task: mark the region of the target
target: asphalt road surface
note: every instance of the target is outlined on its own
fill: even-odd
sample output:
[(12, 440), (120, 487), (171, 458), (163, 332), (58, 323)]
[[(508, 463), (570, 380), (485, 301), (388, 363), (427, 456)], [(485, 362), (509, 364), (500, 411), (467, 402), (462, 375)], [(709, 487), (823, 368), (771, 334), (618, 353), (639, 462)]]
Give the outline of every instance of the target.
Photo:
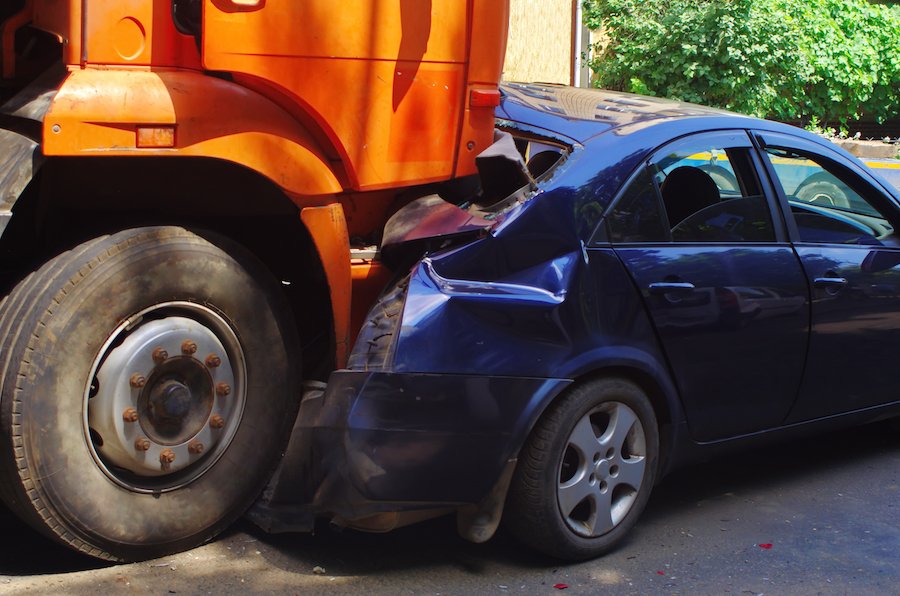
[(107, 565), (72, 553), (43, 539), (0, 510), (0, 594), (229, 594), (262, 593), (309, 594), (600, 594), (900, 594), (900, 432), (881, 424), (747, 452), (676, 472), (657, 488), (644, 515), (621, 548), (597, 561), (569, 565), (534, 554), (502, 533), (485, 545), (474, 545), (457, 538), (451, 519), (437, 520), (382, 535), (330, 531), (326, 526), (315, 535), (267, 535), (243, 521), (213, 542), (192, 551), (157, 560), (127, 565)]

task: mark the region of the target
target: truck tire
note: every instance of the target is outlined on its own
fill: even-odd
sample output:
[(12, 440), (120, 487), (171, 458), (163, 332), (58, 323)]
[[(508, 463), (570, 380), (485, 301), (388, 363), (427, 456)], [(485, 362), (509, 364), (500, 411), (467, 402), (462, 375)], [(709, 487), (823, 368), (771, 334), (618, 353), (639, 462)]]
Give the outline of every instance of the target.
[(300, 394), (299, 349), (294, 325), (277, 283), (246, 250), (219, 236), (172, 227), (132, 229), (90, 241), (54, 258), (17, 285), (0, 305), (0, 495), (13, 511), (45, 535), (92, 556), (112, 560), (142, 560), (190, 548), (209, 540), (240, 515), (260, 492), (275, 465), (292, 424)]
[(845, 186), (829, 172), (818, 172), (805, 179), (797, 188), (794, 194), (797, 199), (804, 202), (827, 207), (835, 207), (847, 209), (851, 207), (850, 201), (849, 188)]

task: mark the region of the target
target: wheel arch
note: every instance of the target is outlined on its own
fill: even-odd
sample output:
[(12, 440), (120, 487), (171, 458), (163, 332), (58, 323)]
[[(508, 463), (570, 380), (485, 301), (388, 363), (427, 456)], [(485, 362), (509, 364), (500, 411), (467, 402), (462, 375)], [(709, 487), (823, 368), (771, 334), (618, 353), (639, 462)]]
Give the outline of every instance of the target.
[(225, 79), (191, 71), (157, 70), (152, 71), (83, 69), (72, 71), (57, 92), (43, 121), (43, 153), (48, 156), (103, 155), (144, 155), (213, 157), (240, 164), (268, 178), (295, 196), (315, 196), (339, 193), (347, 182), (343, 164), (324, 132), (306, 122), (302, 123), (267, 97)]
[(558, 392), (542, 396), (542, 400), (530, 410), (515, 436), (510, 457), (516, 458), (538, 422), (551, 406), (562, 398), (575, 387), (596, 379), (616, 377), (633, 382), (646, 394), (654, 409), (657, 419), (660, 441), (659, 472), (664, 472), (668, 467), (676, 440), (675, 435), (684, 417), (676, 389), (667, 372), (660, 367), (655, 367), (643, 359), (617, 359), (607, 361), (595, 362), (592, 366), (584, 367), (576, 374), (570, 376), (571, 383)]

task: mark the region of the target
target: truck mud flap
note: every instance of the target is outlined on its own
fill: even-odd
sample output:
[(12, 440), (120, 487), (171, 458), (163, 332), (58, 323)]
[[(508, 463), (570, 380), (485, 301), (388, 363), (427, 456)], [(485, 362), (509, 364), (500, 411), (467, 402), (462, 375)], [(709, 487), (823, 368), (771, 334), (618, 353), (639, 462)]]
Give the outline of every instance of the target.
[(61, 83), (68, 74), (61, 64), (55, 64), (8, 101), (0, 109), (0, 237), (11, 219), (14, 204), (37, 173), (45, 159), (40, 148), (43, 119)]
[(44, 160), (37, 141), (12, 131), (0, 129), (0, 237), (3, 234), (12, 216), (13, 205), (37, 172)]

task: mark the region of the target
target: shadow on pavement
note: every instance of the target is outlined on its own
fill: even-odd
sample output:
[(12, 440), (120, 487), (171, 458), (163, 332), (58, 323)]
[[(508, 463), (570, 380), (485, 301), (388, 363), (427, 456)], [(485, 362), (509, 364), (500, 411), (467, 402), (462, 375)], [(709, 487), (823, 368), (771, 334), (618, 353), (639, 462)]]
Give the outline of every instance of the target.
[[(477, 573), (497, 563), (520, 569), (542, 569), (551, 574), (565, 564), (535, 553), (521, 546), (502, 531), (487, 544), (477, 545), (466, 542), (457, 536), (453, 517), (447, 517), (400, 529), (386, 534), (368, 534), (351, 531), (334, 531), (326, 524), (321, 524), (315, 535), (295, 534), (267, 535), (247, 521), (240, 521), (217, 539), (230, 551), (240, 543), (257, 543), (267, 564), (274, 568), (290, 570), (320, 566), (328, 570), (329, 575), (374, 576), (439, 567)], [(882, 423), (751, 450), (674, 472), (658, 486), (636, 530), (623, 548), (628, 548), (641, 539), (641, 527), (656, 524), (678, 524), (680, 516), (695, 508), (698, 502), (717, 499), (731, 493), (776, 491), (844, 470), (849, 466), (865, 466), (871, 458), (900, 452), (900, 434)], [(19, 577), (99, 569), (110, 565), (75, 553), (43, 537), (20, 522), (4, 508), (0, 509), (0, 575)]]

